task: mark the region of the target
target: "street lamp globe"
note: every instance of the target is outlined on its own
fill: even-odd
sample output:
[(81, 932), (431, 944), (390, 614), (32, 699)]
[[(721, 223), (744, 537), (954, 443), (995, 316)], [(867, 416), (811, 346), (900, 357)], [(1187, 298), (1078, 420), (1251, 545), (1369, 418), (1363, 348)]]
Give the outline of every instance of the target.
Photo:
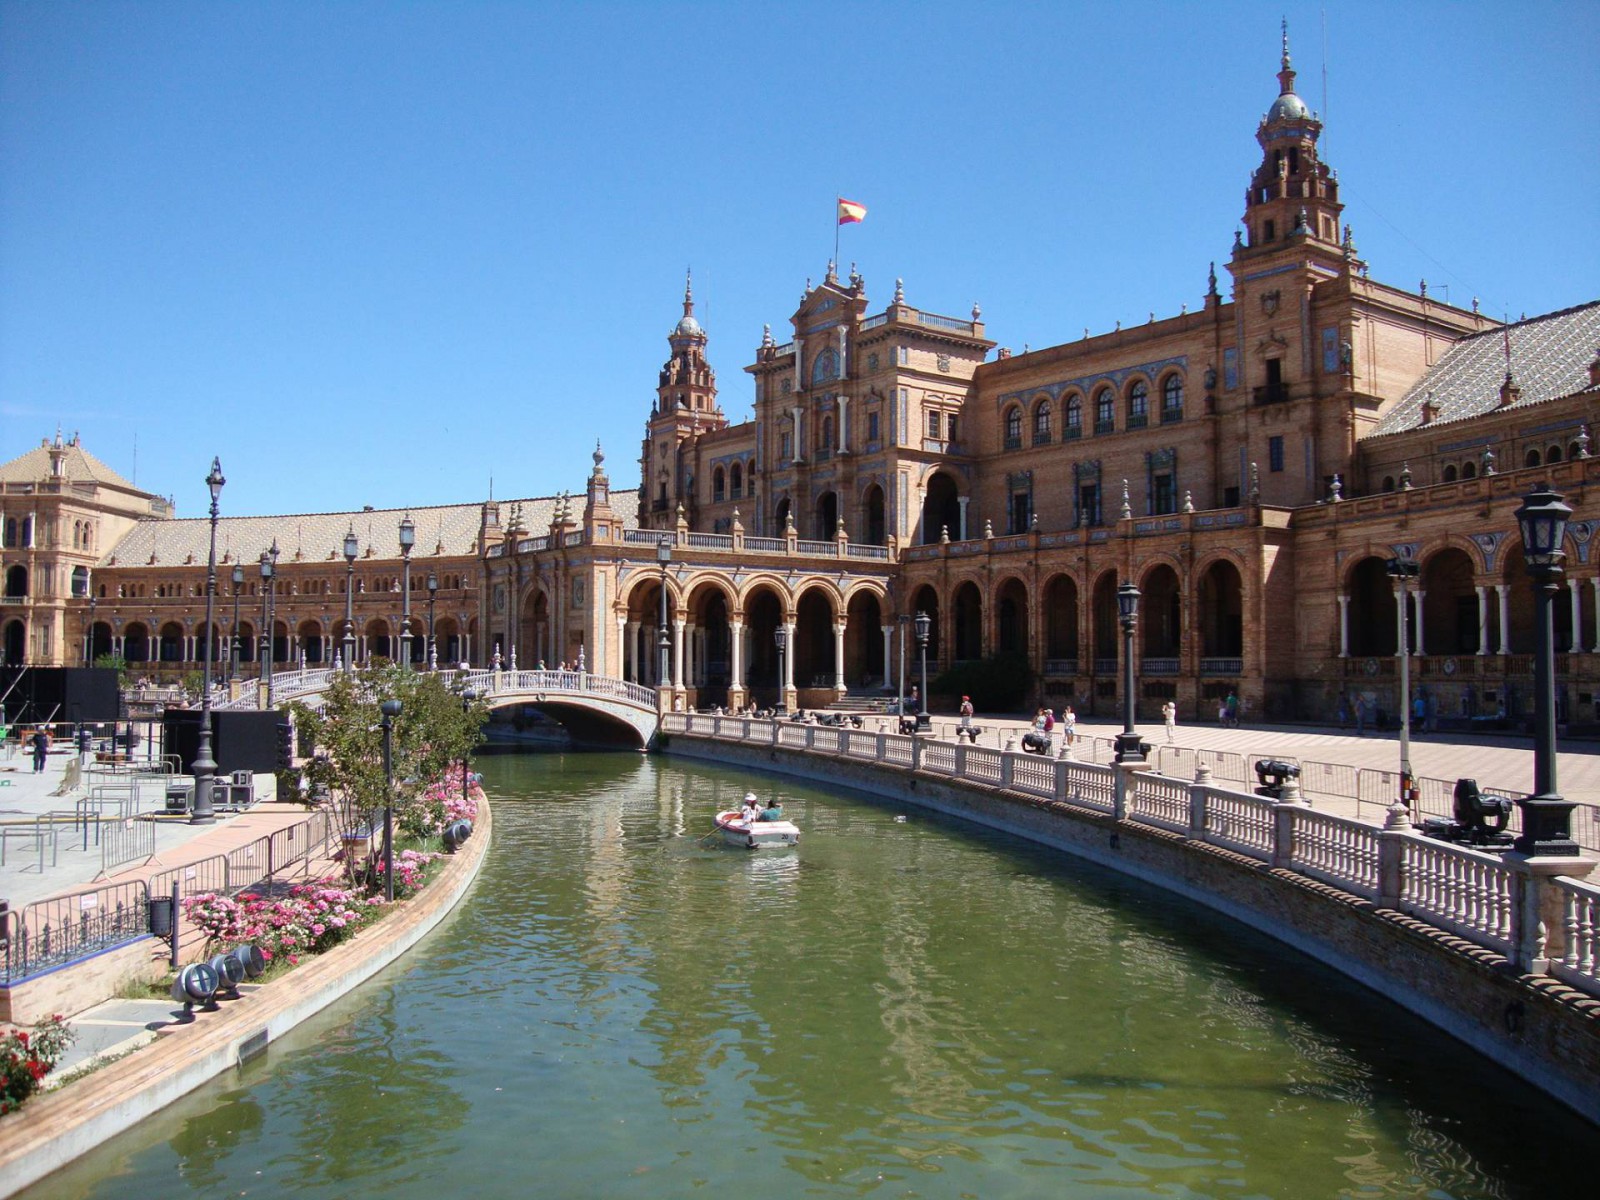
[(1117, 599), (1119, 618), (1124, 625), (1130, 624), (1136, 620), (1139, 602), (1142, 593), (1138, 587), (1130, 581), (1123, 584), (1118, 588)]
[(1521, 533), (1525, 560), (1531, 568), (1547, 569), (1561, 565), (1565, 557), (1562, 549), (1567, 523), (1573, 511), (1560, 494), (1552, 491), (1546, 483), (1540, 483), (1526, 496), (1515, 514)]

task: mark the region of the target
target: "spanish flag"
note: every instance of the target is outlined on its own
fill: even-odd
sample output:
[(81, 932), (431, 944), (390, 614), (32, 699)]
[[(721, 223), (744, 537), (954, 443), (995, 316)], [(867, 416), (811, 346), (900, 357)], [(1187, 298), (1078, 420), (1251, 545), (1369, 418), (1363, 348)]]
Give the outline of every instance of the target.
[(866, 205), (839, 197), (837, 201), (837, 210), (838, 224), (858, 223), (863, 220), (867, 212)]

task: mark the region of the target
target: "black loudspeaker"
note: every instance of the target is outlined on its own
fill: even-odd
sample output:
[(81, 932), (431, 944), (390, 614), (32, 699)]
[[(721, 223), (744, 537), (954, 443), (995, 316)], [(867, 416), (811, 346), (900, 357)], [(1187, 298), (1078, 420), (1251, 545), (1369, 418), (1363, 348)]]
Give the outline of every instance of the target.
[(0, 695), (5, 695), (3, 714), (6, 723), (39, 723), (50, 722), (93, 723), (116, 721), (120, 715), (120, 699), (116, 670), (108, 668), (60, 668), (11, 666), (0, 669)]
[[(223, 776), (239, 770), (269, 773), (277, 770), (279, 713), (275, 711), (223, 711), (212, 712), (212, 748), (218, 775)], [(199, 747), (200, 710), (168, 709), (163, 714), (167, 753), (179, 755), (182, 772), (190, 773)]]

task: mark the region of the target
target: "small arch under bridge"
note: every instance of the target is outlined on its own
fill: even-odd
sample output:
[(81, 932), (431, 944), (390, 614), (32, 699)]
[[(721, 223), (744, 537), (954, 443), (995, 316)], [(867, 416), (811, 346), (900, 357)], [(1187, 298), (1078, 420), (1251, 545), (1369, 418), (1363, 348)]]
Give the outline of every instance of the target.
[[(452, 689), (472, 688), (491, 709), (527, 704), (536, 705), (566, 727), (576, 741), (587, 744), (621, 744), (649, 747), (658, 730), (657, 692), (652, 688), (615, 678), (574, 671), (500, 670), (478, 670), (445, 673)], [(331, 668), (276, 674), (272, 688), (274, 704), (297, 698), (310, 702), (328, 687), (335, 673)]]

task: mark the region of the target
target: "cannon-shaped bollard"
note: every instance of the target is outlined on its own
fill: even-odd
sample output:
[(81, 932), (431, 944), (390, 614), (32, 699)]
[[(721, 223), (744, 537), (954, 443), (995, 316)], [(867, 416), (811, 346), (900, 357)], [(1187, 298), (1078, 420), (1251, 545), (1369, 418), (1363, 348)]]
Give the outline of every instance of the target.
[(447, 852), (453, 854), (472, 834), (472, 823), (465, 819), (457, 819), (446, 824), (442, 832), (442, 838)]
[(217, 1009), (215, 995), (220, 985), (220, 979), (216, 969), (206, 962), (199, 962), (182, 968), (172, 986), (171, 993), (173, 999), (183, 1003), (185, 1015), (190, 1015), (195, 1005), (202, 1005), (209, 1011)]
[(1289, 779), (1297, 779), (1300, 775), (1300, 767), (1280, 760), (1264, 759), (1256, 762), (1254, 766), (1259, 785), (1255, 790), (1256, 795), (1280, 801), (1284, 799), (1285, 785)]

